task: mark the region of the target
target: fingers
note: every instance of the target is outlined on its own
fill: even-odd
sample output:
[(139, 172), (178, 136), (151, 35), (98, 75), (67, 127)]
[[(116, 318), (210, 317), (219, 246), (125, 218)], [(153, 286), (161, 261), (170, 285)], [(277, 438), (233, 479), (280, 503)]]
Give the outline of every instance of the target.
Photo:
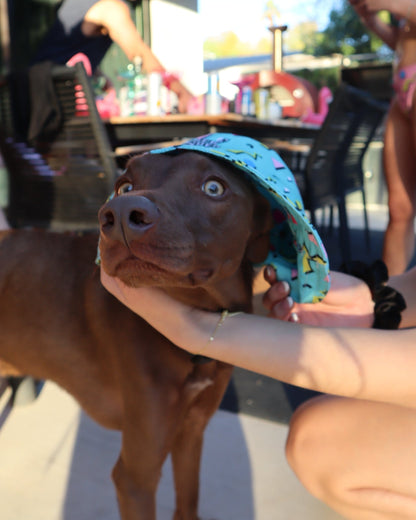
[(271, 286), (265, 293), (263, 297), (263, 304), (269, 312), (270, 317), (282, 320), (297, 322), (299, 321), (298, 314), (294, 311), (295, 305), (290, 293), (290, 287), (287, 281), (279, 281), (276, 270), (271, 266), (267, 266), (264, 271), (264, 278)]
[[(270, 312), (273, 307), (282, 303), (289, 297), (290, 289), (288, 282), (284, 281), (279, 281), (278, 279), (276, 270), (272, 266), (268, 265), (264, 270), (264, 277), (266, 281), (270, 284), (270, 288), (266, 291), (263, 297), (263, 304)], [(282, 308), (288, 306), (288, 301), (286, 304), (282, 305)], [(292, 300), (290, 297), (289, 306)]]
[(288, 295), (287, 297), (275, 303), (269, 307), (269, 316), (280, 320), (298, 322), (299, 320), (297, 313), (293, 312), (294, 303), (292, 298)]
[(275, 269), (271, 265), (267, 265), (264, 270), (264, 279), (271, 285), (273, 285), (277, 280), (277, 273)]
[(263, 304), (269, 312), (270, 316), (281, 320), (285, 320), (289, 319), (291, 314), (294, 303), (289, 294), (290, 290), (289, 285), (286, 281), (276, 281), (263, 296)]

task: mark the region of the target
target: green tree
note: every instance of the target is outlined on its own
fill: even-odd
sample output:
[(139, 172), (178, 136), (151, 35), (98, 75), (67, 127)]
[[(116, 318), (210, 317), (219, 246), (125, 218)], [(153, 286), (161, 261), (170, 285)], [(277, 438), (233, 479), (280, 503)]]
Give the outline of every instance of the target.
[(328, 26), (317, 38), (314, 55), (328, 55), (334, 53), (339, 53), (346, 55), (365, 53), (373, 53), (380, 49), (383, 43), (380, 39), (367, 30), (360, 20), (356, 13), (347, 0), (344, 0), (338, 9), (333, 9), (330, 13)]
[(257, 43), (253, 44), (240, 40), (234, 32), (230, 31), (224, 33), (218, 37), (205, 40), (203, 48), (205, 56), (216, 57), (246, 56), (271, 53), (272, 49), (272, 38), (262, 38)]
[(303, 22), (295, 26), (284, 35), (284, 46), (287, 51), (303, 52), (315, 54), (315, 48), (319, 39), (319, 35), (316, 22), (312, 21), (306, 21), (308, 22)]

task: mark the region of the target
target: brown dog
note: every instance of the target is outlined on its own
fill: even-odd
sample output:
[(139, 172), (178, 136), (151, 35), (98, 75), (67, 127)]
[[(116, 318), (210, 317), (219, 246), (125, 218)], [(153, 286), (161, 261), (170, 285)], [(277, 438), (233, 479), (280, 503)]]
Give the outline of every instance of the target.
[[(0, 234), (0, 357), (6, 366), (41, 379), (53, 380), (72, 394), (91, 417), (104, 426), (122, 431), (121, 453), (113, 472), (122, 520), (153, 520), (155, 516), (155, 496), (162, 465), (167, 455), (171, 452), (176, 489), (175, 520), (197, 520), (198, 480), (203, 433), (208, 421), (219, 405), (233, 368), (218, 362), (194, 363), (191, 355), (174, 346), (139, 317), (120, 304), (100, 285), (99, 270), (94, 264), (98, 239), (95, 234), (82, 236), (27, 230), (10, 230)], [(196, 152), (183, 152), (176, 155), (144, 155), (131, 160), (124, 175), (118, 179), (115, 188), (116, 196), (100, 209), (100, 251), (103, 270), (132, 286), (158, 286), (179, 300), (209, 310), (251, 310), (253, 272), (252, 263), (265, 259), (269, 245), (268, 236), (271, 220), (268, 204), (236, 170)]]

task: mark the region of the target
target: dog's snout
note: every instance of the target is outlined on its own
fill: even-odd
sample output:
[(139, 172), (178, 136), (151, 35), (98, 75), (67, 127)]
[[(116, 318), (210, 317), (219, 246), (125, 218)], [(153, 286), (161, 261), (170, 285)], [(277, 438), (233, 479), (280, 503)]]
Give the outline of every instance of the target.
[(159, 212), (157, 206), (145, 196), (129, 195), (114, 198), (101, 208), (99, 215), (99, 220), (102, 233), (112, 239), (121, 241), (130, 240), (136, 238), (150, 229), (157, 221), (159, 217)]

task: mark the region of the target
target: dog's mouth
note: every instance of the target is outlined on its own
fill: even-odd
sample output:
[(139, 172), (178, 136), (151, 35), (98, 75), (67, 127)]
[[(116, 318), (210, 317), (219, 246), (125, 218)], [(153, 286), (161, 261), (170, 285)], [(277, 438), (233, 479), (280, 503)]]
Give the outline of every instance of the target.
[(207, 283), (214, 275), (215, 269), (208, 267), (194, 269), (190, 270), (184, 265), (180, 263), (172, 265), (168, 262), (164, 265), (159, 262), (150, 261), (131, 254), (118, 262), (111, 271), (111, 275), (120, 278), (123, 282), (132, 287), (147, 286), (145, 285), (182, 286), (186, 287), (193, 286), (198, 286)]

